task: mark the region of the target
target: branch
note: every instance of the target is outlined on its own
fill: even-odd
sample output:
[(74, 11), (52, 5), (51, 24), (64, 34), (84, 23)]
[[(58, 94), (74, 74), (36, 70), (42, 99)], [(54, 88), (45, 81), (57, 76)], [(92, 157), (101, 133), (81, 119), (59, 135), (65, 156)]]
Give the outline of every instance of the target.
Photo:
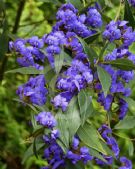
[(15, 22), (12, 33), (14, 34), (17, 33), (17, 32), (19, 25), (21, 17), (24, 7), (26, 0), (21, 0), (18, 8), (16, 17)]
[[(19, 25), (21, 17), (24, 7), (26, 0), (20, 0), (20, 1), (17, 12), (14, 26), (12, 32), (13, 34), (17, 33), (17, 32)], [(7, 53), (5, 53), (2, 63), (0, 66), (1, 66), (0, 69), (0, 81), (2, 81), (4, 77), (5, 68), (8, 60), (8, 58), (6, 54)], [(8, 53), (8, 48), (7, 51)]]

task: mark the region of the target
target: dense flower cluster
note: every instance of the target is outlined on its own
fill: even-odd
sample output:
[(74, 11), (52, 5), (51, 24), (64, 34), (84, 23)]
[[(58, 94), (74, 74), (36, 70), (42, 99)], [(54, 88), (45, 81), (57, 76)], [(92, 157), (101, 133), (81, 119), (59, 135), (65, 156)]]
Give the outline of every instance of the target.
[(116, 40), (122, 40), (122, 46), (127, 47), (131, 45), (135, 40), (135, 32), (133, 32), (132, 28), (127, 26), (127, 23), (129, 22), (125, 21), (120, 21), (114, 22), (116, 21), (111, 21), (106, 27), (106, 29), (103, 34), (103, 36), (104, 38), (110, 40), (108, 41), (112, 42)]
[(25, 102), (26, 102), (39, 105), (44, 105), (46, 102), (46, 96), (48, 92), (46, 88), (45, 87), (45, 82), (46, 84), (45, 80), (44, 75), (40, 75), (36, 77), (31, 77), (27, 83), (23, 85), (19, 86), (18, 90), (17, 91), (18, 96), (19, 94), (20, 99), (24, 101)]
[(49, 128), (52, 128), (56, 126), (56, 120), (55, 119), (50, 112), (42, 112), (38, 114), (35, 118), (36, 120), (39, 124)]
[[(40, 70), (45, 69), (43, 66), (46, 58), (48, 60), (52, 69), (55, 70), (55, 58), (64, 50), (69, 52), (72, 59), (71, 64), (61, 69), (55, 84), (56, 89), (56, 95), (51, 100), (51, 102), (54, 106), (55, 110), (60, 108), (65, 112), (71, 99), (83, 89), (91, 87), (97, 94), (97, 100), (104, 108), (108, 113), (112, 108), (113, 103), (117, 103), (117, 113), (120, 120), (124, 118), (128, 109), (128, 103), (121, 97), (123, 96), (127, 97), (131, 94), (130, 88), (125, 87), (134, 77), (134, 71), (127, 71), (113, 68), (110, 64), (107, 65), (100, 63), (95, 58), (94, 63), (102, 67), (111, 77), (111, 86), (106, 97), (103, 91), (101, 82), (100, 82), (97, 71), (96, 66), (93, 69), (87, 55), (84, 50), (83, 46), (80, 41), (80, 38), (84, 38), (89, 37), (96, 33), (98, 29), (102, 26), (102, 19), (100, 14), (95, 7), (89, 7), (85, 14), (80, 15), (77, 9), (72, 4), (68, 3), (60, 8), (57, 13), (57, 21), (50, 34), (45, 35), (40, 39), (35, 36), (26, 40), (22, 39), (19, 39), (14, 42), (10, 42), (10, 49), (16, 52), (19, 56), (17, 62), (24, 67), (33, 67)], [(50, 131), (42, 137), (46, 146), (44, 153), (44, 158), (48, 161), (48, 166), (41, 169), (56, 169), (60, 167), (65, 167), (67, 159), (74, 165), (80, 161), (86, 164), (93, 159), (99, 166), (110, 165), (114, 162), (114, 157), (101, 154), (106, 161), (105, 163), (99, 159), (91, 156), (90, 149), (82, 145), (77, 135), (74, 137), (70, 146), (66, 153), (63, 150), (58, 143), (60, 136), (60, 132), (56, 129), (57, 123), (55, 117), (49, 112), (40, 112), (35, 118), (38, 124), (46, 128)], [(110, 43), (114, 43), (117, 47), (112, 52), (107, 54), (103, 59), (106, 63), (107, 62), (123, 58), (127, 58), (135, 64), (135, 55), (129, 51), (129, 47), (135, 40), (135, 33), (132, 28), (127, 26), (127, 21), (111, 21), (106, 27), (105, 31), (103, 33), (103, 38)], [(26, 102), (38, 105), (43, 105), (46, 103), (46, 99), (48, 92), (44, 75), (39, 75), (35, 77), (31, 77), (27, 83), (18, 88), (17, 93), (19, 95), (20, 99)], [(102, 125), (99, 132), (106, 144), (112, 151), (119, 162), (119, 155), (120, 149), (115, 139), (112, 135), (112, 130), (106, 125)], [(118, 169), (132, 169), (132, 163), (125, 157), (121, 157), (120, 160), (123, 166)], [(67, 62), (66, 57), (63, 62)]]
[[(63, 77), (59, 77), (57, 81), (57, 88), (63, 91), (64, 92), (58, 95), (54, 98), (53, 102), (55, 106), (56, 107), (61, 106), (63, 110), (64, 111), (68, 105), (68, 104), (72, 97), (82, 89), (86, 87), (88, 84), (92, 83), (93, 79), (93, 76), (90, 68), (81, 61), (80, 61), (76, 59), (72, 61), (71, 67), (67, 69), (68, 70), (63, 73)], [(62, 101), (59, 101), (60, 100)]]
[[(119, 104), (119, 108), (118, 112), (119, 118), (121, 121), (125, 116), (128, 109), (128, 105), (121, 97), (120, 99), (118, 94), (120, 94), (126, 97), (130, 96), (131, 92), (130, 88), (126, 88), (125, 85), (125, 84), (130, 82), (134, 77), (134, 72), (132, 71), (126, 71), (112, 68), (112, 66), (110, 65), (101, 65), (111, 76), (112, 81), (110, 89), (110, 94), (107, 95), (107, 97), (105, 97), (103, 92), (99, 92), (98, 96), (98, 103), (99, 101), (103, 107), (104, 105), (105, 110), (109, 111), (111, 107), (113, 102), (116, 102), (113, 100), (116, 100), (115, 98), (117, 98), (117, 103)], [(135, 40), (135, 33), (132, 29), (132, 28), (127, 26), (127, 22), (125, 21), (118, 21), (116, 22), (112, 21), (106, 26), (106, 30), (103, 33), (103, 37), (111, 42), (116, 43), (118, 47), (112, 51), (112, 53), (107, 54), (104, 59), (106, 61), (111, 61), (124, 58), (128, 58), (130, 60), (134, 63), (135, 63), (135, 55), (130, 52), (129, 51), (129, 47)], [(95, 88), (99, 91), (101, 91), (102, 88), (100, 84), (97, 84)], [(117, 44), (117, 40), (119, 40), (119, 44)]]
[[(17, 59), (17, 61), (20, 66), (27, 67), (31, 66), (36, 68), (37, 69), (42, 70), (43, 68), (42, 64), (43, 64), (45, 57), (44, 53), (40, 50), (43, 48), (44, 44), (42, 39), (40, 39), (36, 36), (33, 37), (28, 39), (18, 39), (14, 42), (10, 42), (9, 45), (10, 50), (12, 50), (18, 54), (20, 56)], [(42, 62), (41, 63), (41, 64), (38, 63)]]
[(44, 127), (46, 127), (51, 130), (50, 131), (49, 133), (44, 135), (43, 138), (44, 141), (47, 147), (44, 151), (44, 157), (48, 162), (48, 167), (44, 167), (41, 169), (49, 169), (51, 165), (53, 169), (56, 169), (61, 166), (65, 166), (66, 164), (66, 159), (71, 160), (72, 163), (75, 164), (79, 161), (83, 161), (85, 165), (86, 164), (94, 158), (90, 155), (89, 149), (86, 147), (80, 147), (80, 142), (78, 138), (76, 137), (74, 137), (72, 142), (70, 150), (67, 151), (65, 155), (64, 153), (60, 146), (58, 145), (57, 140), (59, 138), (60, 134), (58, 130), (54, 128), (57, 125), (54, 116), (49, 112), (40, 112), (35, 118), (38, 123)]

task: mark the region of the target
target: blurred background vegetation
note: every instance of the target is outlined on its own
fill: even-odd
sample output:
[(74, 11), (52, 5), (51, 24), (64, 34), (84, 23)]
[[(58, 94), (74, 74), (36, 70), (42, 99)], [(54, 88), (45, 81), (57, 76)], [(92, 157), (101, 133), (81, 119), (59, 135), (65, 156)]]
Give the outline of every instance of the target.
[[(5, 71), (13, 69), (17, 67), (16, 56), (10, 54), (8, 50), (8, 44), (9, 40), (13, 40), (19, 37), (25, 38), (37, 35), (41, 37), (45, 34), (50, 32), (52, 26), (55, 22), (55, 15), (57, 10), (64, 1), (65, 0), (4, 0), (0, 0), (0, 82), (1, 80), (0, 89), (0, 169), (37, 169), (45, 163), (41, 160), (35, 157), (31, 157), (22, 165), (22, 160), (24, 153), (29, 145), (27, 139), (30, 135), (32, 129), (29, 122), (31, 118), (31, 111), (28, 107), (24, 107), (20, 104), (14, 101), (13, 98), (16, 98), (16, 90), (19, 85), (27, 81), (27, 76), (16, 74), (5, 75), (4, 73)], [(123, 131), (119, 133), (115, 133), (119, 139), (119, 144), (122, 148), (122, 152), (121, 154), (129, 156), (135, 161), (134, 150), (134, 144), (135, 130), (127, 131)], [(113, 5), (110, 0), (106, 0), (106, 5), (103, 14), (106, 20), (114, 19), (118, 8), (119, 2), (118, 0), (113, 0)], [(135, 99), (135, 79), (130, 85), (132, 88), (132, 98)], [(135, 114), (135, 105), (131, 105), (130, 109), (130, 113)], [(92, 2), (92, 0), (87, 0), (88, 4)], [(135, 52), (134, 46), (130, 49)], [(98, 119), (96, 118), (95, 124), (101, 117)]]

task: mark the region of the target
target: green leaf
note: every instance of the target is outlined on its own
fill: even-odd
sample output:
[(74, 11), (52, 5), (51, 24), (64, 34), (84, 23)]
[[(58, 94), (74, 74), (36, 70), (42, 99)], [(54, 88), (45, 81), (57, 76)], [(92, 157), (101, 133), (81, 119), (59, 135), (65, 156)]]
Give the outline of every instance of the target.
[(111, 84), (111, 76), (107, 73), (109, 72), (107, 72), (101, 67), (97, 65), (97, 71), (99, 79), (101, 83), (104, 94), (106, 96), (110, 88)]
[[(23, 165), (27, 159), (33, 155), (34, 155), (33, 149), (33, 145), (30, 145), (30, 146), (26, 151), (24, 154), (22, 162)], [(45, 144), (46, 143), (37, 143), (36, 145), (36, 149), (37, 151), (41, 149)]]
[(97, 150), (90, 148), (90, 155), (92, 155), (92, 156), (97, 158), (105, 162), (107, 162), (103, 157)]
[(107, 154), (108, 155), (110, 155), (114, 157), (115, 158), (113, 151), (111, 150), (103, 140), (100, 140), (100, 142), (104, 150)]
[(68, 108), (66, 112), (64, 113), (66, 113), (66, 117), (68, 121), (68, 125), (69, 131), (70, 141), (72, 141), (73, 136), (74, 136), (81, 124), (80, 114), (79, 107), (77, 100), (77, 97), (73, 97), (68, 106)]
[(57, 74), (59, 74), (60, 71), (63, 65), (64, 60), (65, 56), (64, 57), (65, 53), (64, 50), (63, 51), (63, 47), (60, 53), (60, 54), (55, 56), (55, 69)]
[(55, 117), (56, 117), (57, 123), (57, 128), (60, 132), (60, 139), (63, 144), (64, 148), (63, 149), (65, 149), (65, 148), (68, 149), (69, 145), (69, 131), (68, 120), (66, 116), (66, 115), (61, 112), (57, 113)]
[[(56, 116), (57, 121), (58, 125), (57, 123), (57, 128), (58, 128), (61, 134), (60, 135), (60, 139), (65, 147), (67, 148), (69, 147), (69, 143), (72, 141), (73, 137), (77, 131), (81, 124), (79, 108), (78, 106), (77, 99), (76, 97), (73, 97), (68, 106), (68, 107), (67, 111), (63, 113), (61, 112), (57, 113)], [(63, 148), (64, 150), (64, 147)]]
[(5, 72), (6, 74), (9, 73), (14, 73), (27, 74), (44, 74), (44, 72), (40, 70), (35, 69), (37, 68), (31, 67), (23, 67), (21, 68), (15, 69)]
[(100, 140), (98, 134), (98, 133), (95, 127), (87, 123), (85, 123), (83, 127), (81, 126), (78, 131), (77, 133), (82, 142), (87, 145), (87, 146), (96, 150), (99, 152), (103, 153), (103, 154), (107, 155), (107, 153), (103, 148), (101, 142), (100, 144)]
[(118, 68), (122, 70), (128, 70), (126, 71), (135, 70), (135, 66), (131, 60), (124, 58), (123, 59), (119, 59), (111, 61), (104, 62), (104, 64), (108, 64), (113, 66), (114, 67)]
[(100, 32), (97, 33), (91, 36), (85, 38), (84, 41), (88, 44), (92, 43), (94, 41), (99, 37), (100, 33)]
[(84, 125), (85, 121), (93, 114), (94, 110), (93, 104), (91, 98), (90, 100), (91, 92), (90, 94), (88, 89), (83, 89), (85, 90), (81, 90), (78, 95), (78, 100), (80, 111), (81, 120), (81, 124)]
[(35, 137), (33, 143), (33, 152), (36, 158), (38, 159), (37, 148), (36, 146), (37, 142), (36, 141), (37, 137)]
[(64, 0), (67, 2), (65, 3), (70, 3), (74, 5), (75, 7), (76, 8), (80, 10), (81, 10), (83, 6), (81, 2), (81, 0)]
[(128, 140), (128, 146), (129, 156), (133, 156), (134, 154), (134, 145), (132, 141), (130, 140)]
[(105, 5), (111, 8), (113, 8), (113, 6), (112, 2), (109, 1), (111, 0), (105, 0)]
[(126, 117), (117, 124), (116, 125), (114, 128), (117, 129), (131, 129), (135, 127), (135, 116), (128, 116)]
[(98, 56), (96, 52), (91, 48), (90, 48), (86, 42), (82, 39), (78, 37), (77, 37), (81, 43), (83, 47), (84, 51), (88, 56), (89, 60), (92, 65), (94, 64), (94, 58), (98, 58)]
[(125, 7), (124, 20), (128, 21), (129, 22), (128, 25), (131, 26), (133, 27), (131, 28), (135, 28), (135, 21), (134, 17), (132, 13), (132, 11), (127, 0), (125, 0)]

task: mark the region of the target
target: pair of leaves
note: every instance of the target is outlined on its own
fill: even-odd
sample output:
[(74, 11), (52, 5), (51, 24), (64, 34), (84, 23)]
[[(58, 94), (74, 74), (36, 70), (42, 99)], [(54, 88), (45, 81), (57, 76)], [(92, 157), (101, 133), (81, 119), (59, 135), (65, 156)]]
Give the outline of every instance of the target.
[(77, 131), (81, 124), (80, 113), (79, 114), (79, 109), (77, 101), (77, 98), (75, 97), (73, 97), (68, 106), (68, 107), (67, 111), (63, 113), (61, 112), (57, 113), (56, 117), (57, 121), (58, 125), (57, 123), (57, 128), (59, 129), (60, 133), (61, 133), (60, 138), (62, 142), (65, 146), (67, 148), (69, 147), (69, 143), (71, 142), (73, 137)]

